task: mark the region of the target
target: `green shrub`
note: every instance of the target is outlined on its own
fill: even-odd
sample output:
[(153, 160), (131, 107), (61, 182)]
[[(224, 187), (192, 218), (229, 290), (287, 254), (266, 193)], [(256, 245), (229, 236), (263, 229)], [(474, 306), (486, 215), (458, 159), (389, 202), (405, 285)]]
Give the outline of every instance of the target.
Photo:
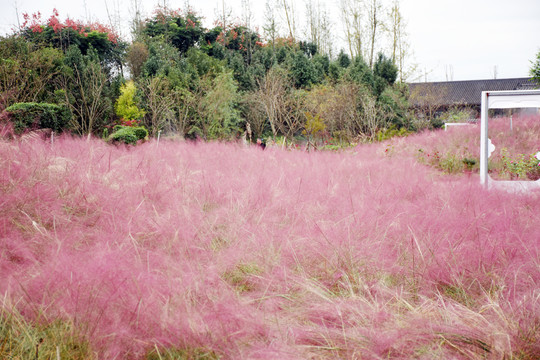
[(466, 171), (470, 172), (478, 170), (478, 160), (475, 158), (462, 155), (449, 151), (443, 154), (438, 151), (435, 151), (431, 153), (427, 152), (423, 149), (418, 149), (418, 153), (416, 155), (417, 159), (420, 163), (428, 165), (447, 173), (454, 174)]
[(133, 130), (138, 139), (142, 140), (148, 137), (148, 132), (146, 128), (141, 126), (142, 127), (132, 127)]
[(148, 137), (148, 131), (143, 127), (130, 127), (117, 125), (113, 127), (114, 133), (109, 138), (114, 142), (123, 142), (126, 144), (136, 144), (138, 140), (142, 140)]
[(32, 130), (45, 128), (49, 128), (56, 132), (62, 132), (67, 126), (72, 116), (66, 107), (47, 103), (15, 103), (7, 108), (5, 110), (13, 123), (15, 132), (19, 135), (28, 129)]
[(138, 139), (134, 132), (131, 128), (126, 127), (121, 129), (120, 129), (112, 134), (111, 137), (112, 141), (117, 142), (123, 142), (126, 144), (135, 144), (138, 140)]
[(377, 141), (381, 142), (390, 139), (394, 137), (403, 137), (407, 136), (412, 133), (406, 129), (407, 128), (402, 127), (398, 129), (393, 125), (386, 129), (387, 128), (377, 131), (376, 137)]
[(465, 164), (459, 157), (458, 155), (448, 152), (438, 160), (438, 168), (443, 171), (450, 174), (462, 172), (464, 168)]
[(466, 157), (462, 159), (462, 162), (465, 166), (468, 171), (471, 171), (476, 164), (477, 164), (477, 160), (472, 158), (468, 158)]

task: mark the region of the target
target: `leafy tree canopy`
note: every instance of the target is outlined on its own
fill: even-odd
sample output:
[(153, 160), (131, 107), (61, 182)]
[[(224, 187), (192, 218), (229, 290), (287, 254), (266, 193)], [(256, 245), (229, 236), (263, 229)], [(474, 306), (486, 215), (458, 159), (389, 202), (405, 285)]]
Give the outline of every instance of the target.
[(204, 29), (201, 24), (200, 18), (193, 12), (189, 11), (184, 13), (182, 10), (173, 10), (160, 7), (155, 12), (153, 18), (147, 20), (143, 33), (151, 38), (161, 37), (169, 42), (183, 54), (187, 52), (189, 48), (199, 43), (204, 33)]
[(17, 35), (13, 35), (5, 38), (0, 38), (0, 92), (3, 104), (0, 104), (0, 109), (16, 102), (54, 102), (53, 95), (56, 82), (63, 69), (63, 54), (61, 50), (48, 47), (40, 47), (33, 43), (27, 41), (23, 38)]

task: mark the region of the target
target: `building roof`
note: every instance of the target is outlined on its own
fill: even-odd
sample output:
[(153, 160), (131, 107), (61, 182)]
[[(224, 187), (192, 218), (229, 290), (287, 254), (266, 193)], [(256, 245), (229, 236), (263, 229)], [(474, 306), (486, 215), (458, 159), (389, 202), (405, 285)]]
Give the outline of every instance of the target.
[(480, 105), (482, 91), (517, 90), (539, 89), (539, 85), (530, 78), (511, 78), (509, 79), (475, 80), (461, 81), (437, 82), (410, 83), (409, 88), (411, 96), (410, 101), (412, 106), (424, 106), (428, 101), (432, 105), (452, 105), (456, 104), (474, 106)]

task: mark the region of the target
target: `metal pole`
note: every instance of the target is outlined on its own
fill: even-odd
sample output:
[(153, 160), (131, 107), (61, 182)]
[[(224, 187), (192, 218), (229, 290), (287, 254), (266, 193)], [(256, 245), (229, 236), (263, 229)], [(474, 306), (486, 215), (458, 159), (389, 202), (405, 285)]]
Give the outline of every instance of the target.
[(488, 92), (482, 92), (481, 107), (481, 128), (480, 151), (480, 183), (487, 187), (488, 169), (488, 111), (489, 107), (488, 102)]

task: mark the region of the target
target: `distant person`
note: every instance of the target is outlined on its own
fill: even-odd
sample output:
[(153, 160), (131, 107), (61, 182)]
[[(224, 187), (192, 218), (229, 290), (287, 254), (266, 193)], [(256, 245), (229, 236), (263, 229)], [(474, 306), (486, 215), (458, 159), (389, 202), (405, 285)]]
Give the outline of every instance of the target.
[(250, 124), (247, 121), (246, 126), (246, 131), (247, 139), (251, 144), (252, 140), (252, 132)]
[(266, 148), (266, 144), (264, 140), (260, 138), (258, 138), (257, 141), (257, 145), (261, 147), (264, 150)]

